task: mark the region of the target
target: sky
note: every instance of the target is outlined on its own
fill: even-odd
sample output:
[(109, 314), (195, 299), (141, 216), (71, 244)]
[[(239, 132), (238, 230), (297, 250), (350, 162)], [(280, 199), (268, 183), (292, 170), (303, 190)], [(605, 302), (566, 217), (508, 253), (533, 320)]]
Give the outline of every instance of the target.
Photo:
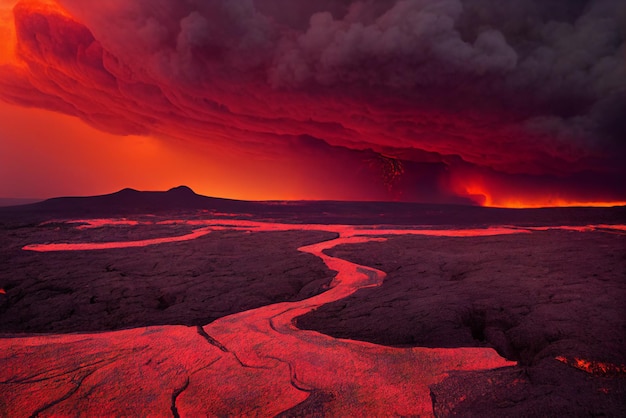
[(298, 199), (383, 200), (517, 207), (626, 204), (626, 4), (621, 0), (522, 0), (511, 2), (480, 0), (185, 0), (101, 0), (0, 0), (0, 196), (21, 198), (110, 193), (126, 187), (144, 190), (165, 190), (184, 183), (203, 195), (254, 200)]

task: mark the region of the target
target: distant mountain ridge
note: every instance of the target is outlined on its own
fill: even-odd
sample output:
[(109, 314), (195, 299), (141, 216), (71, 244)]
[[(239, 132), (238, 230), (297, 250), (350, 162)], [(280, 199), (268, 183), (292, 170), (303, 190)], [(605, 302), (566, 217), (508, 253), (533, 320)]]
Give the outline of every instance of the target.
[(43, 200), (45, 199), (31, 198), (6, 198), (0, 197), (0, 207), (23, 205), (35, 203)]
[[(51, 198), (37, 203), (19, 206), (20, 210), (35, 211), (43, 211), (77, 213), (100, 213), (104, 214), (143, 213), (159, 212), (171, 210), (192, 210), (211, 209), (226, 205), (227, 202), (239, 202), (232, 200), (208, 197), (196, 194), (192, 189), (186, 186), (178, 186), (165, 191), (140, 191), (130, 188), (125, 188), (119, 191), (109, 194), (93, 196), (67, 197), (61, 197)], [(238, 201), (242, 203), (248, 202)]]
[(334, 223), (351, 224), (434, 225), (478, 226), (497, 225), (578, 225), (608, 223), (626, 223), (626, 207), (600, 208), (571, 208), (509, 209), (472, 206), (395, 202), (300, 201), (278, 201), (256, 202), (210, 197), (197, 194), (188, 186), (180, 186), (164, 191), (143, 191), (127, 188), (111, 194), (83, 197), (58, 197), (31, 204), (0, 208), (0, 218), (8, 216), (16, 217), (30, 215), (40, 218), (106, 217), (145, 214), (165, 215), (171, 212), (190, 212), (207, 211), (215, 216), (227, 214), (232, 217), (263, 219), (294, 223)]

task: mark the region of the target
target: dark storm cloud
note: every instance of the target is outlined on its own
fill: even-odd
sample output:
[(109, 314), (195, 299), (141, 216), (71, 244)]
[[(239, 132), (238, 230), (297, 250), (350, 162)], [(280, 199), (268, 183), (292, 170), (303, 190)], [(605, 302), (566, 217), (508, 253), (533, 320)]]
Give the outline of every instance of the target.
[(276, 89), (311, 89), (313, 85), (367, 88), (378, 86), (395, 92), (411, 90), (411, 99), (427, 101), (433, 96), (454, 95), (457, 99), (499, 101), (506, 105), (521, 108), (533, 133), (543, 132), (551, 136), (555, 129), (569, 137), (574, 125), (576, 138), (594, 133), (596, 121), (579, 120), (593, 115), (593, 107), (602, 98), (624, 95), (626, 75), (624, 36), (626, 25), (626, 5), (619, 0), (571, 1), (546, 1), (533, 0), (506, 2), (467, 0), (319, 1), (252, 0), (236, 1), (128, 1), (112, 0), (88, 4), (75, 0), (61, 0), (63, 4), (89, 27), (106, 49), (129, 65), (131, 71), (141, 70), (158, 79), (214, 82), (218, 79), (240, 77), (266, 83)]
[(496, 75), (483, 84), (498, 84), (500, 88), (542, 87), (537, 96), (547, 99), (554, 95), (575, 96), (586, 99), (603, 96), (624, 88), (624, 28), (626, 24), (626, 6), (619, 0), (572, 1), (568, 0), (547, 2), (536, 0), (501, 2), (478, 0), (455, 0), (333, 1), (281, 0), (203, 1), (143, 0), (130, 2), (113, 0), (87, 4), (77, 0), (60, 0), (64, 5), (89, 27), (106, 49), (130, 62), (149, 59), (143, 66), (157, 75), (171, 75), (170, 71), (209, 78), (217, 68), (243, 72), (258, 70), (276, 87), (295, 87), (311, 82), (322, 84), (355, 83), (403, 88), (436, 84), (452, 85), (461, 83), (452, 76), (462, 76), (461, 81)]
[[(119, 133), (145, 133), (208, 139), (214, 147), (235, 146), (261, 153), (286, 147), (285, 139), (308, 135), (344, 149), (372, 150), (398, 161), (439, 164), (452, 169), (458, 161), (506, 174), (572, 176), (582, 172), (602, 172), (610, 176), (623, 176), (623, 109), (626, 102), (626, 4), (622, 0), (498, 1), (476, 0), (321, 0), (201, 0), (105, 0), (98, 2), (58, 0), (77, 21), (73, 22), (18, 6), (15, 13), (21, 57), (30, 65), (26, 78), (1, 84), (0, 95), (9, 101), (46, 107), (76, 115), (96, 126)], [(441, 185), (444, 173), (428, 184)], [(401, 184), (416, 184), (410, 178)]]

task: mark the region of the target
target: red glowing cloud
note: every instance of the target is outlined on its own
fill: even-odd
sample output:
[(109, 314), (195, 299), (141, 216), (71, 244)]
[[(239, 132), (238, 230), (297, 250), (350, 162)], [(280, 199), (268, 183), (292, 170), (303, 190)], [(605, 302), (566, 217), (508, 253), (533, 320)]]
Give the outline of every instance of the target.
[(246, 2), (106, 1), (89, 4), (78, 0), (22, 0), (2, 16), (6, 23), (0, 33), (9, 41), (1, 52), (0, 98), (12, 104), (47, 109), (76, 116), (97, 129), (119, 135), (147, 135), (190, 144), (215, 159), (246, 161), (243, 176), (250, 180), (261, 171), (267, 185), (263, 193), (238, 193), (239, 197), (401, 200), (515, 206), (534, 206), (597, 202), (625, 202), (623, 157), (623, 113), (626, 109), (626, 69), (623, 65), (623, 35), (618, 17), (619, 1), (599, 1), (584, 7), (565, 2), (551, 7), (529, 0), (509, 6), (487, 7), (482, 0), (352, 2), (343, 0), (317, 2), (260, 0)]

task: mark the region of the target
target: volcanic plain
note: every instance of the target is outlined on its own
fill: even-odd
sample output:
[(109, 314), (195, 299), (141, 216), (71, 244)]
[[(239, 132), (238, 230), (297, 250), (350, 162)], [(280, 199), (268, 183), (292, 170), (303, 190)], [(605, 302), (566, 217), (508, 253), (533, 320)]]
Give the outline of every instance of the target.
[(400, 204), (324, 202), (242, 202), (205, 198), (184, 187), (164, 192), (139, 192), (128, 189), (111, 195), (88, 198), (64, 198), (0, 210), (0, 416), (156, 415), (161, 416), (229, 415), (336, 416), (346, 414), (464, 416), (626, 416), (626, 212), (624, 208), (578, 208), (524, 211)]

